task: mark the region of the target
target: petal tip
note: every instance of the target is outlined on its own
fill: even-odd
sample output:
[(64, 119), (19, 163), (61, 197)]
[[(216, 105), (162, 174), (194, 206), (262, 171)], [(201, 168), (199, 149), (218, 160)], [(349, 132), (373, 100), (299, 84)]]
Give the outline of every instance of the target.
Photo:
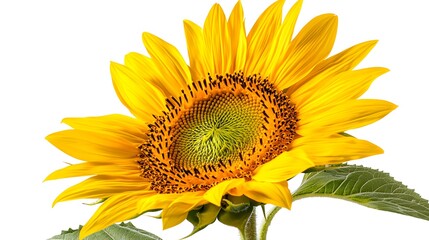
[(154, 38), (158, 38), (156, 36), (148, 32), (143, 32), (142, 34), (142, 38), (143, 42), (146, 47), (147, 48), (148, 48), (148, 44), (149, 42), (153, 42)]
[(328, 17), (329, 15), (328, 22), (335, 25), (339, 24), (338, 23), (338, 16), (335, 14), (329, 14)]
[(57, 135), (62, 133), (63, 132), (68, 130), (64, 130), (64, 131), (55, 132), (50, 134), (45, 137), (45, 141), (46, 140), (53, 145), (56, 146), (56, 142), (58, 141), (56, 141), (58, 137)]
[(111, 61), (110, 62), (110, 71), (113, 79), (114, 75), (115, 76), (122, 66), (121, 64)]
[(319, 18), (320, 22), (324, 22), (327, 25), (333, 25), (335, 28), (338, 24), (338, 16), (335, 14), (331, 13), (327, 13), (325, 14), (319, 15), (319, 16), (315, 18)]
[(379, 40), (376, 39), (372, 40), (366, 41), (367, 44), (373, 46), (377, 44)]
[(378, 70), (379, 68), (380, 75), (381, 75), (390, 71), (391, 70), (385, 67), (379, 67)]

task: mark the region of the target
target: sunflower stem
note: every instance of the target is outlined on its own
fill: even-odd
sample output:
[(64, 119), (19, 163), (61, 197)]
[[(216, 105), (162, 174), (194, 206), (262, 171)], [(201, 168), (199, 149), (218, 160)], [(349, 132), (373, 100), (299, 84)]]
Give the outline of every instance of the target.
[(268, 228), (272, 221), (275, 215), (280, 211), (281, 207), (274, 207), (269, 213), (264, 222), (261, 229), (260, 240), (266, 240), (268, 231)]
[(246, 223), (243, 230), (240, 231), (241, 236), (241, 240), (257, 240), (256, 220), (256, 212), (254, 208)]

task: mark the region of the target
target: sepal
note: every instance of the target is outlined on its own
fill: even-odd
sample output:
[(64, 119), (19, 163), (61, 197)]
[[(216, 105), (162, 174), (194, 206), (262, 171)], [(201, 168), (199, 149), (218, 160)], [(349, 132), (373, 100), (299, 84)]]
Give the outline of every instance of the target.
[(226, 225), (238, 228), (240, 232), (244, 232), (245, 227), (248, 220), (253, 211), (255, 205), (259, 205), (259, 203), (256, 203), (250, 199), (244, 196), (239, 197), (235, 196), (227, 195), (222, 201), (222, 208), (217, 217), (219, 221)]
[(207, 226), (213, 223), (216, 219), (221, 209), (221, 208), (213, 204), (209, 203), (189, 212), (188, 215), (187, 220), (193, 224), (194, 228), (192, 232), (187, 236), (185, 238), (189, 237), (193, 235), (203, 229)]

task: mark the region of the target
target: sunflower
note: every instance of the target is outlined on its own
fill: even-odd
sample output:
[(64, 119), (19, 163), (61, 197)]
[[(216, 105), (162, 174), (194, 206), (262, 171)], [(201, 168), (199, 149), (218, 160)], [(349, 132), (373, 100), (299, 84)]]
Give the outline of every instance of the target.
[(393, 104), (383, 100), (357, 99), (367, 90), (374, 79), (385, 73), (388, 69), (377, 67), (353, 70), (375, 45), (376, 41), (362, 42), (328, 58), (334, 43), (337, 27), (337, 15), (326, 14), (315, 17), (293, 38), (294, 27), (303, 2), (297, 1), (283, 19), (282, 12), (284, 0), (273, 3), (262, 13), (247, 35), (245, 30), (243, 9), (240, 0), (234, 7), (228, 20), (219, 4), (213, 5), (202, 27), (188, 20), (183, 21), (188, 48), (189, 66), (174, 46), (149, 33), (143, 33), (143, 42), (150, 56), (132, 52), (125, 56), (125, 64), (111, 63), (111, 73), (116, 94), (134, 117), (116, 114), (96, 117), (66, 118), (62, 121), (73, 128), (48, 135), (47, 140), (67, 154), (82, 161), (51, 173), (47, 180), (81, 176), (91, 177), (63, 191), (54, 202), (78, 199), (102, 199), (102, 204), (81, 230), (81, 239), (112, 224), (130, 219), (152, 210), (160, 210), (164, 228), (169, 228), (182, 222), (193, 209), (206, 204), (220, 206), (223, 196), (243, 196), (263, 204), (271, 204), (290, 209), (292, 200), (287, 180), (313, 166), (339, 163), (382, 153), (382, 149), (372, 143), (344, 134), (347, 130), (361, 127), (377, 121), (397, 107)]

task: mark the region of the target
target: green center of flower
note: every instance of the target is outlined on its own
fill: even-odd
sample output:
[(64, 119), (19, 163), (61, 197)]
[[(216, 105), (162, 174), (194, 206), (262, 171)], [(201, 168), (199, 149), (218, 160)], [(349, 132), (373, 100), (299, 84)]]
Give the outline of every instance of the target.
[(178, 165), (187, 169), (191, 169), (209, 164), (216, 165), (220, 162), (227, 160), (234, 161), (239, 159), (239, 153), (253, 147), (258, 139), (258, 135), (260, 127), (263, 121), (262, 108), (261, 104), (254, 99), (244, 94), (235, 94), (228, 92), (213, 96), (207, 99), (196, 101), (178, 120), (171, 132), (173, 139), (170, 147), (171, 157)]
[(166, 98), (166, 105), (167, 111), (160, 116), (155, 116), (155, 120), (149, 127), (148, 138), (140, 147), (141, 152), (139, 163), (142, 172), (141, 176), (151, 183), (151, 189), (160, 193), (177, 193), (193, 191), (205, 191), (222, 181), (235, 178), (250, 180), (258, 166), (270, 161), (283, 152), (287, 150), (295, 135), (296, 124), (298, 120), (295, 108), (283, 91), (279, 91), (266, 79), (262, 79), (256, 75), (244, 77), (242, 73), (220, 75), (192, 83), (187, 89), (181, 89), (181, 96)]

